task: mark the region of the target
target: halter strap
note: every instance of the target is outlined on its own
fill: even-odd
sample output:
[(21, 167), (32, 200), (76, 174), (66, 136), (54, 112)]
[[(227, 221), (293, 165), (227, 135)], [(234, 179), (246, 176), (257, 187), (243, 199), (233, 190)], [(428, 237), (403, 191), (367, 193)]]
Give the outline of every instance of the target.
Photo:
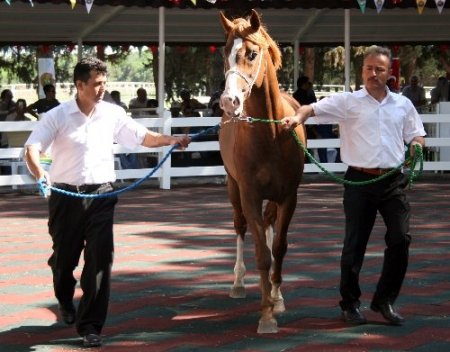
[(250, 95), (251, 90), (259, 75), (259, 72), (261, 68), (263, 53), (264, 55), (264, 50), (262, 47), (260, 54), (257, 68), (256, 73), (253, 79), (252, 80), (246, 75), (238, 70), (231, 69), (226, 72), (225, 75), (225, 79), (228, 79), (229, 74), (235, 74), (242, 78), (246, 83), (248, 86), (248, 95)]

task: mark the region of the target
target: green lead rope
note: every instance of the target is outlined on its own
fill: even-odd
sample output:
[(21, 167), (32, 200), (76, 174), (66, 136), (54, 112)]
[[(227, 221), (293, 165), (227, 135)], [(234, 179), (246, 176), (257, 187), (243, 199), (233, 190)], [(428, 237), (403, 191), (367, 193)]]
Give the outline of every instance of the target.
[[(310, 154), (308, 150), (298, 137), (293, 129), (291, 132), (296, 141), (310, 161), (314, 164), (329, 177), (338, 183), (356, 186), (362, 186), (374, 183), (386, 178), (399, 171), (404, 167), (409, 167), (410, 173), (409, 171), (408, 179), (409, 187), (411, 188), (413, 183), (421, 174), (423, 170), (423, 154), (422, 147), (418, 144), (415, 145), (415, 151), (414, 156), (405, 157), (405, 161), (395, 168), (384, 174), (370, 180), (364, 181), (350, 181), (338, 176), (327, 170)], [(248, 117), (245, 121), (252, 122), (260, 122), (281, 124), (281, 121), (275, 120), (252, 118)], [(419, 170), (415, 171), (418, 161), (419, 163)], [(409, 155), (409, 149), (407, 145), (406, 151)]]

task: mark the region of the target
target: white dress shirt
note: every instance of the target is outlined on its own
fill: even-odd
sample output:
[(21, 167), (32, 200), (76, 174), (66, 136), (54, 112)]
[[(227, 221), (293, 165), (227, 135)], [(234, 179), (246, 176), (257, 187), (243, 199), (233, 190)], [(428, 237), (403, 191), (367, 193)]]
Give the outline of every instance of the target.
[(387, 91), (386, 96), (381, 103), (374, 99), (364, 88), (355, 92), (336, 94), (312, 104), (316, 116), (311, 118), (319, 124), (338, 123), (341, 140), (341, 160), (349, 166), (368, 168), (393, 168), (399, 166), (405, 159), (405, 142), (410, 143), (414, 137), (426, 135), (421, 119), (415, 108), (409, 99), (398, 94)]
[(101, 101), (97, 103), (93, 112), (90, 117), (81, 112), (75, 99), (63, 103), (48, 112), (44, 113), (29, 137), (25, 145), (35, 145), (39, 151), (46, 151), (51, 144), (51, 153), (52, 163), (49, 171), (51, 183), (65, 183), (73, 185), (92, 184), (98, 184), (115, 181), (113, 145), (115, 142), (131, 149), (135, 148), (142, 143), (147, 132), (146, 128), (129, 117), (123, 109), (117, 105)]

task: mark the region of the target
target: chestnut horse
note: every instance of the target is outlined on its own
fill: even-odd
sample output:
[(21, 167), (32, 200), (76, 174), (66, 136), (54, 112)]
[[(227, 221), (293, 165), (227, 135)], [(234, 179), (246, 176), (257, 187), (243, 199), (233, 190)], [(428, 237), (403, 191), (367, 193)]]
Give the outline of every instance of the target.
[[(279, 48), (262, 26), (258, 13), (253, 10), (249, 19), (238, 18), (231, 21), (221, 12), (221, 21), (226, 34), (225, 58), (224, 58), (226, 85), (221, 98), (221, 107), (224, 111), (219, 138), (221, 154), (228, 177), (227, 186), (229, 198), (234, 210), (234, 226), (237, 236), (237, 255), (234, 269), (235, 281), (230, 293), (230, 297), (245, 297), (244, 281), (245, 269), (243, 258), (244, 235), (248, 226), (254, 238), (256, 265), (260, 273), (261, 303), (261, 316), (258, 327), (258, 333), (273, 333), (278, 331), (277, 323), (274, 317), (274, 312), (284, 311), (284, 304), (280, 289), (283, 258), (287, 250), (287, 237), (288, 227), (296, 207), (297, 199), (297, 190), (303, 172), (304, 154), (292, 135), (279, 124), (266, 122), (247, 122), (245, 116), (276, 121), (294, 114), (299, 105), (294, 99), (280, 91), (276, 73), (281, 64), (281, 54)], [(305, 131), (302, 125), (296, 128), (297, 137), (305, 144)]]

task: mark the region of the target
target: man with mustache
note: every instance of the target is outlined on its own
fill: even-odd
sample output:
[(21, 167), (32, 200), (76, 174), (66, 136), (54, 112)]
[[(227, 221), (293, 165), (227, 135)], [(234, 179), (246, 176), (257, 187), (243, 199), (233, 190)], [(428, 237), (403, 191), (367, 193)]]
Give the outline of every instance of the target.
[[(378, 211), (386, 224), (384, 260), (381, 274), (370, 307), (373, 311), (378, 312), (392, 325), (401, 325), (405, 319), (394, 309), (393, 304), (398, 296), (407, 270), (409, 247), (411, 237), (409, 232), (410, 208), (404, 190), (409, 180), (400, 170), (392, 171), (405, 160), (405, 143), (410, 145), (410, 153), (414, 155), (416, 145), (423, 147), (425, 131), (419, 115), (409, 99), (398, 94), (390, 92), (386, 84), (391, 72), (391, 54), (388, 49), (373, 45), (365, 52), (362, 70), (364, 88), (353, 93), (347, 92), (337, 94), (313, 104), (300, 107), (295, 116), (283, 118), (283, 125), (290, 130), (314, 115), (317, 123), (326, 124), (335, 123), (339, 124), (341, 143), (341, 160), (349, 166), (345, 175), (345, 180), (358, 182), (369, 181), (367, 185), (357, 185), (345, 184), (344, 188), (343, 203), (345, 215), (345, 235), (341, 259), (341, 275), (340, 286), (342, 317), (345, 322), (353, 325), (366, 324), (366, 319), (359, 309), (361, 292), (359, 284), (359, 275), (363, 262), (367, 245)], [(389, 172), (387, 177), (375, 182), (370, 181)]]

